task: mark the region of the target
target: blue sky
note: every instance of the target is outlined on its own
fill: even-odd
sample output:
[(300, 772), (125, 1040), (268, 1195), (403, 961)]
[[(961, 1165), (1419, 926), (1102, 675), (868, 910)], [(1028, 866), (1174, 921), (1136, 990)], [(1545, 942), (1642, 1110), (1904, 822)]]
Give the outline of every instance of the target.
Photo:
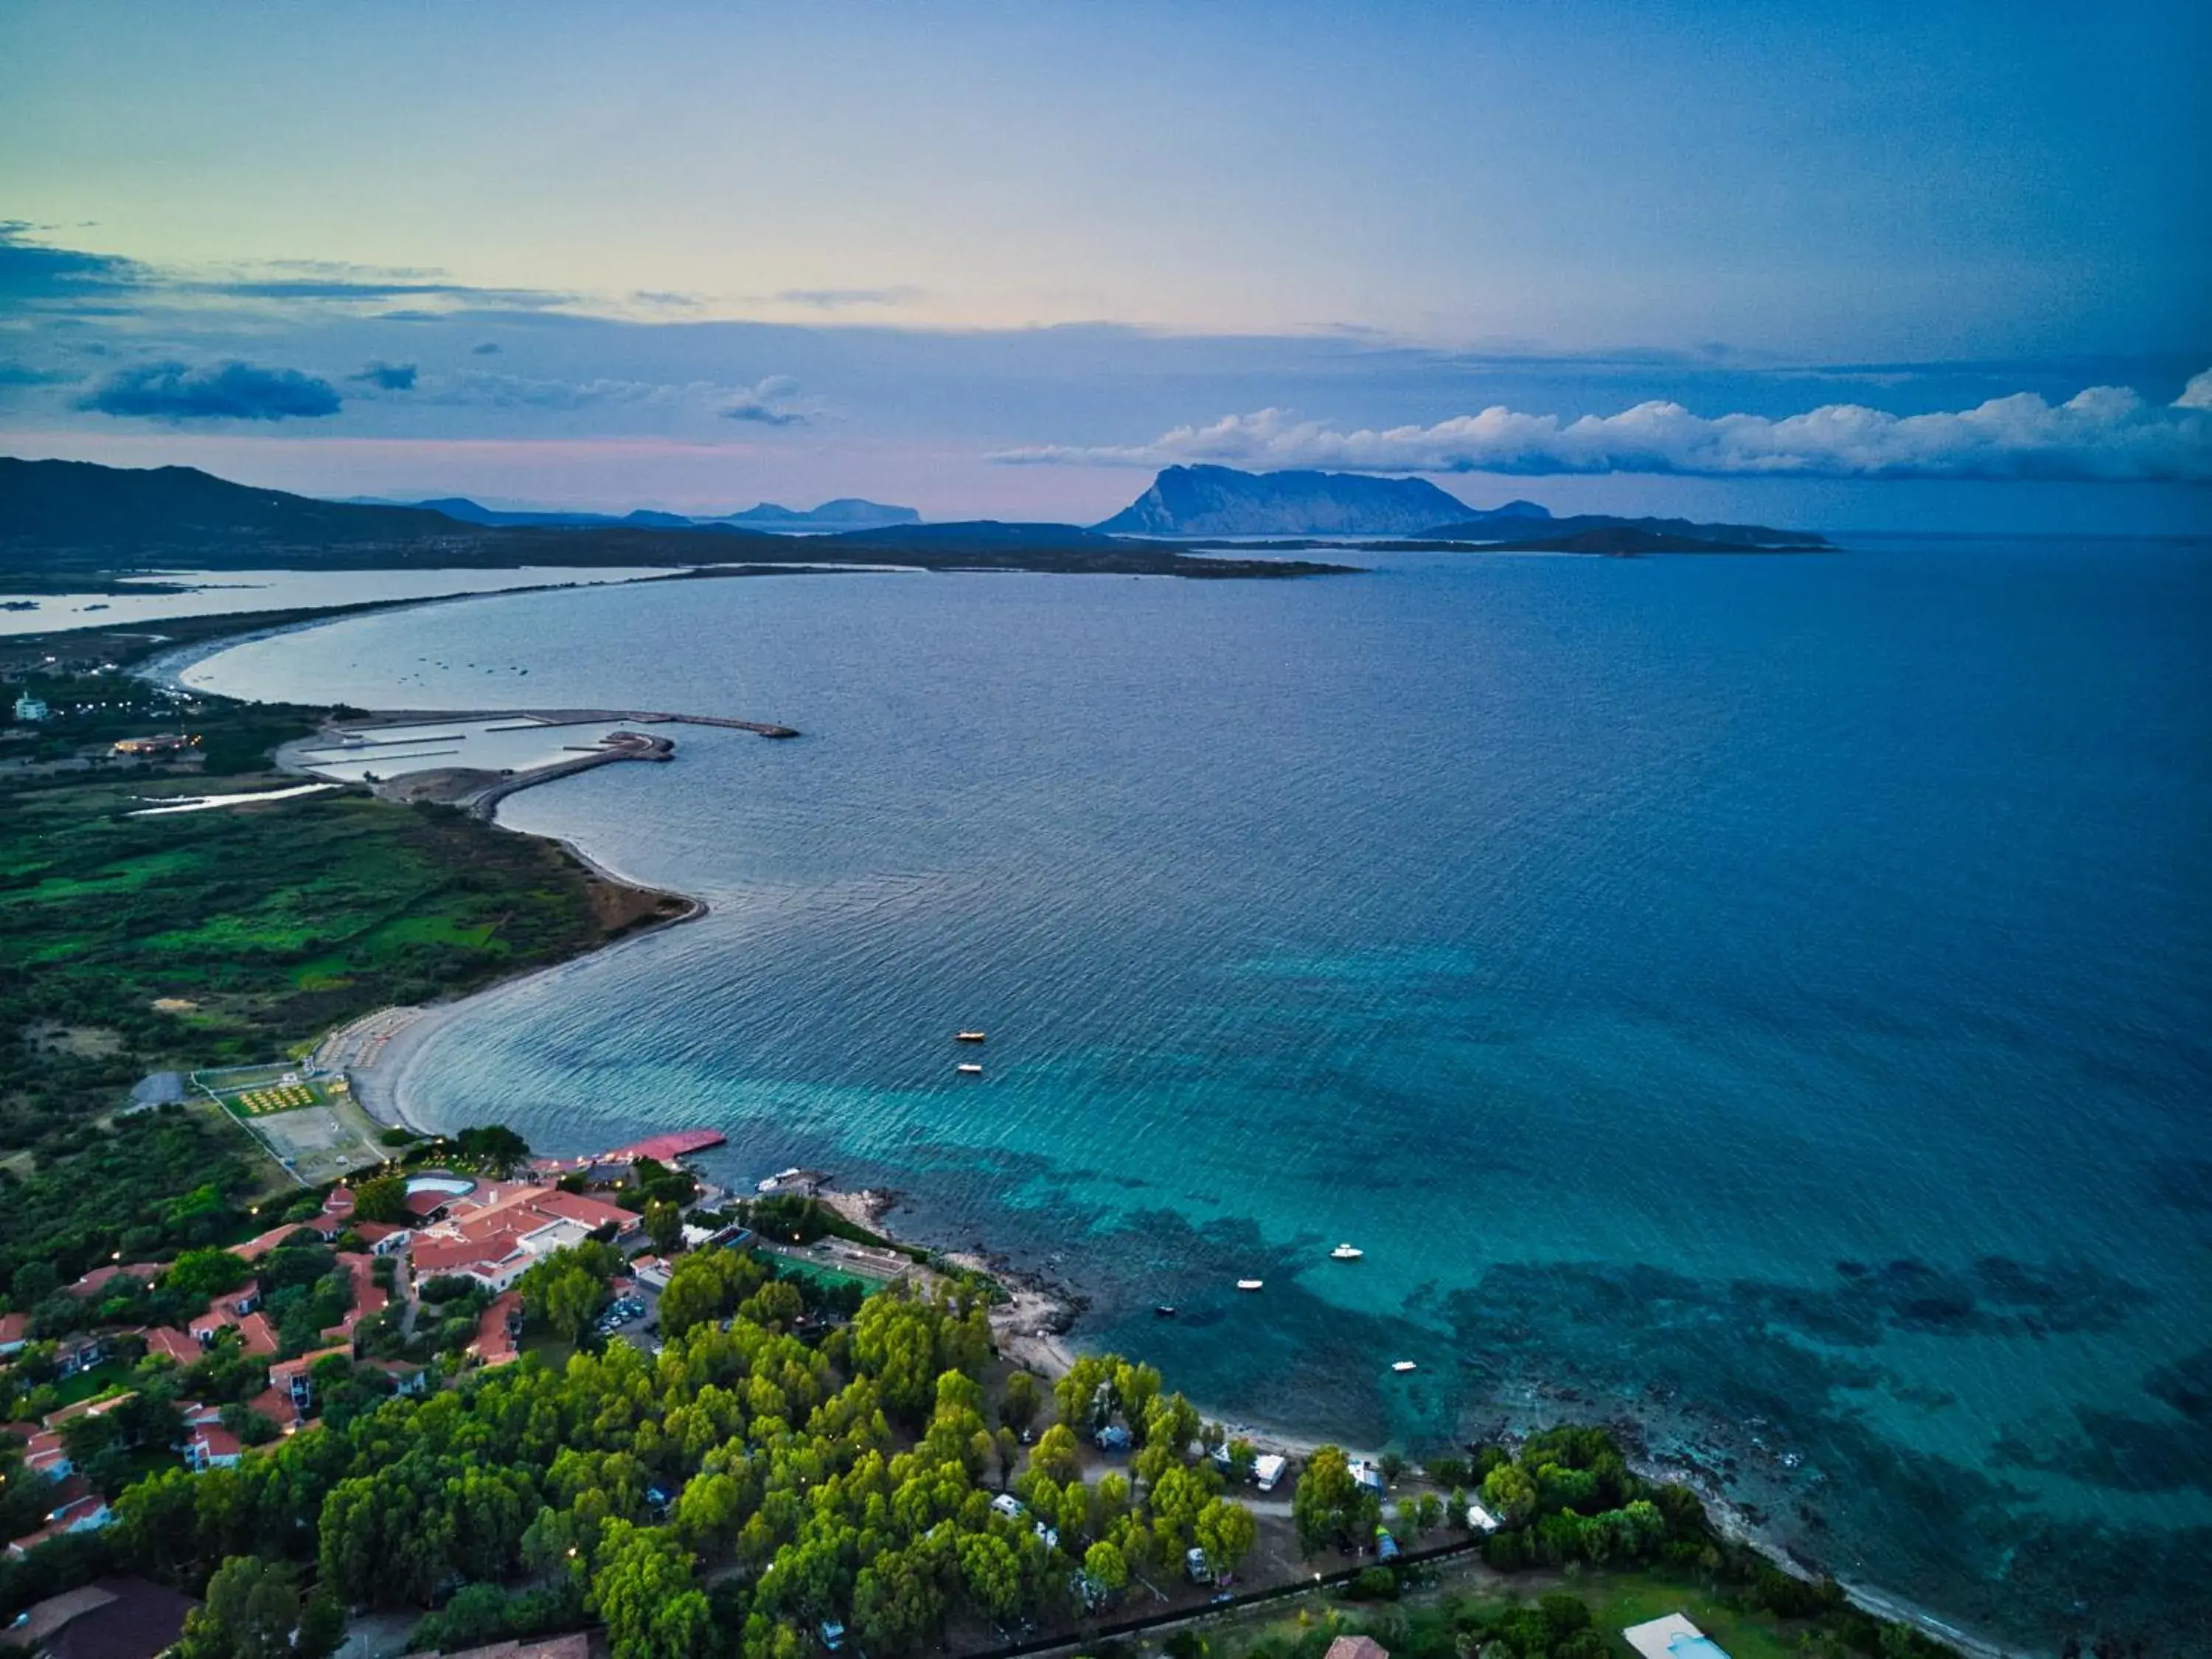
[(2204, 526), (2211, 519), (2212, 175), (2212, 10), (2199, 4), (1211, 6), (562, 7), (115, 9), (94, 3), (0, 10), (0, 450), (142, 464), (184, 459), (234, 476), (328, 494), (471, 493), (498, 501), (719, 507), (860, 492), (937, 515), (1102, 516), (1167, 459), (1427, 471), (1462, 495), (1867, 525)]

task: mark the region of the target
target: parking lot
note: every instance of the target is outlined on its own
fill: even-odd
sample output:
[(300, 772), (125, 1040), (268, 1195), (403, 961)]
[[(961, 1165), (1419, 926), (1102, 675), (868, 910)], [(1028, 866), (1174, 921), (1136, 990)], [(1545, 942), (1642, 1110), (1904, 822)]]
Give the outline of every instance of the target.
[(603, 1340), (623, 1340), (649, 1355), (657, 1354), (661, 1347), (658, 1322), (658, 1294), (644, 1286), (634, 1285), (618, 1291), (615, 1300), (601, 1311), (594, 1323), (594, 1332)]

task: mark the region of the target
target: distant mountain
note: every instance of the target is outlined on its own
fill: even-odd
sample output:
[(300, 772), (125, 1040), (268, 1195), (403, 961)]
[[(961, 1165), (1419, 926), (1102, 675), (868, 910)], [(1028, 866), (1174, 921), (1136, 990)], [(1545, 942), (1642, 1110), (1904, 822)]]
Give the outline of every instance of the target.
[(185, 548), (236, 540), (269, 540), (343, 544), (380, 543), (430, 536), (458, 528), (453, 520), (436, 512), (411, 507), (331, 502), (227, 482), (192, 468), (118, 469), (88, 463), (0, 458), (0, 544), (33, 543), (61, 547), (149, 546)]
[(609, 527), (621, 526), (657, 528), (688, 528), (694, 520), (681, 515), (641, 509), (620, 516), (580, 512), (545, 511), (510, 511), (487, 507), (468, 498), (438, 498), (413, 504), (460, 522), (489, 526)]
[[(1425, 480), (1305, 471), (1254, 473), (1221, 466), (1200, 465), (1166, 468), (1130, 507), (1094, 527), (1104, 532), (1156, 536), (1409, 535), (1443, 522), (1467, 520), (1475, 513), (1462, 501)], [(1531, 518), (1547, 518), (1545, 508), (1518, 501), (1500, 512)]]
[(720, 516), (720, 521), (757, 528), (790, 528), (834, 529), (916, 524), (921, 514), (911, 507), (873, 502), (860, 498), (836, 498), (810, 510), (793, 510), (772, 502), (763, 502), (750, 509)]
[(911, 507), (872, 502), (859, 498), (838, 498), (810, 510), (794, 510), (766, 501), (738, 513), (690, 516), (642, 509), (618, 516), (580, 511), (513, 511), (487, 507), (470, 499), (456, 497), (426, 501), (414, 504), (462, 522), (489, 526), (611, 527), (619, 526), (673, 529), (732, 526), (755, 530), (828, 531), (919, 523), (921, 514)]
[(1419, 539), (1511, 545), (1516, 549), (1556, 547), (1558, 550), (1600, 551), (1672, 551), (1779, 550), (1824, 549), (1832, 545), (1819, 534), (1756, 525), (1694, 522), (1685, 519), (1583, 514), (1517, 526), (1489, 514), (1433, 526), (1419, 533)]
[[(463, 497), (428, 507), (323, 501), (231, 483), (186, 467), (136, 470), (0, 457), (0, 591), (51, 592), (95, 586), (121, 574), (167, 570), (509, 568), (582, 566), (657, 568), (690, 574), (890, 563), (929, 569), (1146, 574), (1218, 580), (1349, 573), (1342, 567), (1288, 560), (1201, 557), (1156, 542), (1117, 538), (1070, 525), (978, 523), (835, 527), (805, 536), (730, 523), (641, 512), (620, 520), (552, 514), (501, 514)], [(829, 506), (850, 513), (875, 504), (846, 502)]]

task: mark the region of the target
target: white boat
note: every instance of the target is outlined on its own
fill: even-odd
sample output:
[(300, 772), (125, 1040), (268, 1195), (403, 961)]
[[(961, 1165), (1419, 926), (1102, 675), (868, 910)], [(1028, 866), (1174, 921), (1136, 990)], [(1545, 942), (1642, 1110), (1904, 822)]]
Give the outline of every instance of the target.
[(980, 1064), (969, 1063), (963, 1063), (957, 1066), (957, 1073), (963, 1075), (981, 1076), (984, 1069)]
[(1236, 1282), (1236, 1287), (1239, 1291), (1254, 1292), (1261, 1291), (1263, 1286), (1263, 1280), (1257, 1279), (1241, 1279)]
[(1358, 1261), (1364, 1256), (1364, 1251), (1348, 1243), (1341, 1243), (1329, 1252), (1331, 1259), (1344, 1261)]
[(956, 1033), (956, 1041), (971, 1043), (981, 1043), (987, 1040), (987, 1032), (981, 1030), (962, 1030)]
[(1395, 1373), (1403, 1374), (1414, 1371), (1417, 1368), (1416, 1362), (1402, 1359), (1394, 1363), (1391, 1368)]
[(794, 1166), (757, 1182), (757, 1191), (763, 1194), (770, 1192), (784, 1181), (803, 1173), (799, 1167)]

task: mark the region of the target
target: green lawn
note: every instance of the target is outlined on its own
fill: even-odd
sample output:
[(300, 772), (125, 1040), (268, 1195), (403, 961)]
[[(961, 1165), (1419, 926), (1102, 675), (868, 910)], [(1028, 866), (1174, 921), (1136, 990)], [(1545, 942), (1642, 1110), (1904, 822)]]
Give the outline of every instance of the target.
[[(204, 792), (201, 781), (162, 779), (0, 791), (0, 1150), (22, 1146), (115, 1106), (119, 1093), (148, 1069), (221, 1066), (260, 1060), (376, 1006), (452, 995), (520, 968), (573, 957), (606, 936), (593, 910), (592, 878), (555, 846), (492, 828), (449, 809), (395, 806), (350, 793), (309, 796), (263, 806), (150, 817), (127, 817), (143, 795)], [(90, 1057), (37, 1051), (21, 1034), (40, 1021), (114, 1034), (119, 1052)], [(226, 779), (225, 788), (255, 787), (280, 779)], [(195, 1006), (158, 1012), (156, 999), (179, 999)]]
[(123, 1385), (129, 1375), (129, 1370), (117, 1360), (109, 1360), (54, 1384), (58, 1409), (116, 1390)]
[(1800, 1653), (1794, 1627), (1768, 1613), (1733, 1612), (1701, 1590), (1665, 1580), (1647, 1573), (1621, 1574), (1590, 1574), (1569, 1584), (1590, 1607), (1598, 1628), (1607, 1632), (1622, 1655), (1632, 1651), (1617, 1633), (1623, 1628), (1676, 1612), (1681, 1612), (1735, 1659), (1792, 1659)]

